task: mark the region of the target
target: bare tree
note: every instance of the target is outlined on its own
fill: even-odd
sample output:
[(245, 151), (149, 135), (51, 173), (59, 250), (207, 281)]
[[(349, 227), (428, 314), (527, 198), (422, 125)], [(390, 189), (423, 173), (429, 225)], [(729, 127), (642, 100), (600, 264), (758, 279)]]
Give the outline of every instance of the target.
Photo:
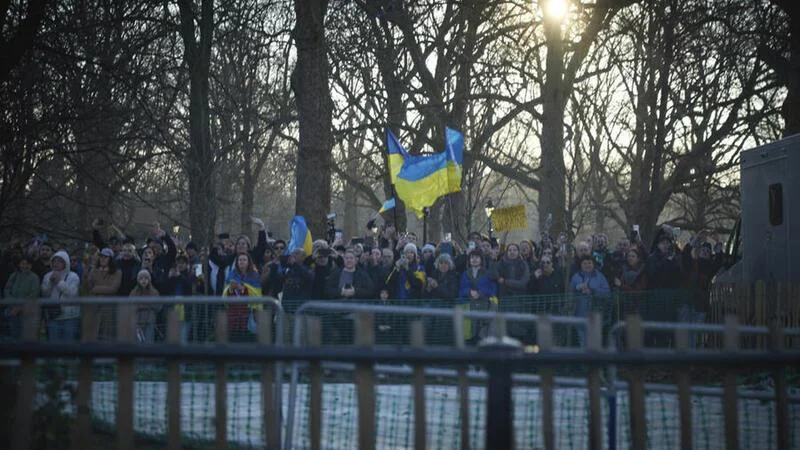
[(185, 154), (184, 162), (189, 188), (189, 213), (193, 239), (197, 242), (210, 245), (214, 232), (216, 217), (215, 188), (215, 153), (211, 146), (209, 103), (209, 80), (212, 44), (214, 32), (214, 0), (201, 0), (199, 19), (195, 25), (196, 15), (193, 0), (177, 0), (180, 12), (180, 33), (184, 46), (184, 60), (189, 72), (190, 91), (189, 102), (189, 138), (190, 144)]
[(297, 59), (291, 81), (292, 89), (295, 94), (299, 119), (299, 142), (296, 171), (296, 214), (305, 216), (312, 235), (317, 236), (324, 236), (326, 231), (326, 217), (331, 201), (332, 125), (332, 103), (329, 86), (329, 72), (325, 33), (325, 18), (328, 7), (328, 0), (295, 0), (296, 21), (293, 36), (297, 52)]

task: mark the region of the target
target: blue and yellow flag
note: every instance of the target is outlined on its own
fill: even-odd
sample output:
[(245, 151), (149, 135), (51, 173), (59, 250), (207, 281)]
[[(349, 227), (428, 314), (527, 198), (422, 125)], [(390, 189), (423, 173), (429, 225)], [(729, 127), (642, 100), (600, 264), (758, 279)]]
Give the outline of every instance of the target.
[(383, 203), (383, 204), (378, 213), (382, 213), (386, 211), (390, 210), (396, 207), (396, 201), (394, 197), (392, 197), (392, 198)]
[(424, 208), (432, 206), (439, 197), (451, 193), (460, 191), (463, 159), (463, 136), (460, 132), (447, 128), (446, 133), (446, 147), (445, 151), (433, 154), (406, 157), (402, 167), (397, 175), (395, 186), (397, 194), (404, 202), (407, 208), (415, 212), (418, 218), (422, 218)]
[(312, 246), (313, 240), (309, 229), (308, 228), (304, 216), (294, 216), (290, 224), (290, 239), (285, 250), (285, 254), (288, 255), (297, 248), (303, 248), (307, 256), (312, 254)]
[(399, 142), (398, 138), (393, 133), (388, 127), (385, 129), (386, 135), (388, 158), (388, 166), (392, 185), (395, 184), (397, 175), (400, 171), (405, 160), (408, 154), (404, 147)]

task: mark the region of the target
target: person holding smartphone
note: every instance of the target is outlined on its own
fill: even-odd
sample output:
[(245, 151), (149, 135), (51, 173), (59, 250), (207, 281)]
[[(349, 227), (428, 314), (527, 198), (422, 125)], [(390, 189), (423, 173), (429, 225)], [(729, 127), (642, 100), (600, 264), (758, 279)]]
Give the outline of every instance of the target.
[(356, 254), (350, 249), (344, 251), (343, 260), (343, 267), (339, 269), (335, 269), (329, 277), (326, 287), (326, 293), (329, 298), (337, 298), (347, 300), (361, 298), (370, 298), (374, 292), (374, 285), (372, 279), (365, 270), (358, 267)]
[[(339, 299), (345, 301), (370, 298), (374, 293), (373, 282), (366, 270), (358, 267), (357, 258), (352, 249), (344, 251), (343, 260), (343, 266), (332, 271), (326, 282), (326, 296), (331, 299)], [(331, 314), (326, 316), (327, 324), (323, 329), (323, 338), (326, 345), (334, 344), (341, 345), (352, 343), (352, 322), (343, 314)]]

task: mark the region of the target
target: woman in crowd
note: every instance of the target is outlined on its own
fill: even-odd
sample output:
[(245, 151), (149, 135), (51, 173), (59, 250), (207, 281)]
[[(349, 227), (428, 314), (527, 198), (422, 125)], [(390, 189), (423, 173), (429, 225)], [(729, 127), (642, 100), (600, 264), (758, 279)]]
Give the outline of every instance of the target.
[(455, 269), (455, 266), (452, 257), (445, 253), (438, 256), (435, 261), (435, 270), (431, 276), (427, 278), (427, 283), (425, 289), (426, 297), (428, 298), (446, 301), (453, 301), (458, 297), (459, 287), (459, 276)]
[[(427, 283), (425, 289), (425, 296), (431, 300), (431, 306), (439, 308), (448, 308), (452, 307), (459, 294), (459, 276), (455, 269), (455, 265), (451, 256), (444, 252), (437, 257), (434, 264), (435, 268), (431, 276), (427, 278)], [(429, 325), (429, 343), (444, 345), (453, 345), (453, 327), (452, 320), (441, 318), (431, 318)]]
[(99, 254), (98, 260), (96, 264), (85, 278), (87, 293), (91, 296), (112, 296), (118, 294), (122, 279), (122, 273), (117, 269), (113, 255), (113, 251), (109, 248), (104, 248)]
[[(150, 343), (155, 341), (156, 329), (156, 320), (158, 312), (163, 308), (163, 305), (151, 304), (140, 304), (137, 308), (136, 316), (137, 340), (143, 343)], [(153, 286), (151, 274), (148, 270), (142, 269), (137, 275), (137, 284), (130, 293), (130, 297), (156, 297), (160, 296), (159, 291)]]
[[(476, 248), (469, 253), (469, 265), (461, 276), (459, 286), (459, 299), (466, 302), (468, 310), (493, 311), (497, 310), (497, 285), (492, 279), (489, 270), (485, 268), (483, 253)], [(464, 330), (465, 338), (473, 341), (486, 337), (489, 333), (489, 323), (477, 323), (473, 331), (471, 320), (465, 320)]]
[(521, 258), (520, 247), (514, 243), (510, 243), (506, 248), (506, 252), (497, 263), (495, 266), (495, 273), (500, 299), (515, 296), (522, 296), (527, 294), (527, 288), (530, 278), (530, 270), (526, 262)]
[(394, 269), (390, 274), (386, 283), (386, 290), (389, 298), (401, 300), (412, 299), (421, 299), (426, 280), (425, 270), (423, 266), (419, 263), (417, 255), (417, 248), (415, 244), (411, 243), (405, 245), (402, 256), (395, 263)]
[(435, 255), (436, 247), (431, 244), (425, 244), (422, 249), (421, 265), (423, 266), (427, 277), (434, 273), (435, 267)]
[(118, 291), (118, 295), (123, 296), (128, 296), (137, 283), (137, 277), (138, 273), (141, 268), (141, 261), (133, 243), (125, 243), (121, 248), (120, 255), (116, 262), (121, 275), (121, 283)]
[(647, 272), (645, 266), (644, 260), (638, 247), (632, 247), (626, 252), (625, 259), (619, 276), (614, 279), (614, 284), (617, 289), (624, 292), (635, 292), (647, 290)]
[[(80, 286), (80, 280), (77, 274), (69, 270), (70, 266), (70, 258), (66, 251), (61, 250), (52, 255), (50, 262), (51, 270), (44, 275), (41, 287), (43, 297), (62, 301), (77, 298)], [(48, 338), (52, 341), (76, 341), (79, 335), (80, 315), (80, 305), (61, 305), (52, 309), (47, 308), (47, 322)]]
[[(121, 286), (122, 274), (117, 268), (113, 256), (113, 251), (107, 247), (100, 250), (98, 259), (96, 263), (85, 277), (85, 288), (89, 296), (116, 296)], [(97, 332), (100, 339), (111, 339), (114, 335), (114, 307), (111, 305), (100, 305), (96, 308)]]
[(533, 272), (538, 266), (537, 250), (534, 243), (528, 240), (522, 240), (519, 245), (519, 252), (521, 258), (527, 265), (532, 276)]
[[(228, 273), (223, 291), (223, 297), (262, 297), (261, 277), (249, 252), (237, 254), (234, 268)], [(262, 307), (261, 303), (252, 303), (250, 304), (231, 304), (228, 308), (228, 325), (231, 341), (250, 341), (249, 334), (254, 334), (256, 330), (253, 311)]]
[[(521, 298), (528, 293), (528, 286), (531, 277), (530, 270), (526, 262), (521, 257), (520, 248), (516, 243), (507, 244), (506, 251), (494, 268), (494, 273), (498, 286), (498, 294), (500, 298), (500, 308), (505, 311), (524, 312), (533, 312), (534, 305), (529, 298)], [(521, 340), (527, 335), (532, 326), (517, 322), (510, 322), (508, 329), (511, 336)]]
[[(575, 316), (583, 318), (588, 318), (594, 306), (601, 308), (605, 311), (605, 305), (601, 303), (599, 305), (595, 302), (605, 302), (610, 296), (610, 288), (607, 281), (601, 272), (595, 269), (595, 262), (592, 255), (582, 255), (579, 261), (580, 269), (571, 279), (570, 286), (571, 290), (577, 297), (575, 301)], [(582, 349), (586, 349), (586, 329), (583, 327), (577, 327), (579, 344)]]

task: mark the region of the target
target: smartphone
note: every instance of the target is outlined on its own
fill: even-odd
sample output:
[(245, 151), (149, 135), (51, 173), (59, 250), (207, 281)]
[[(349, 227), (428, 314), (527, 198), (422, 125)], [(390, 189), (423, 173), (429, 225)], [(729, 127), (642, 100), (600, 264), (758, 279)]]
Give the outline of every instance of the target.
[(195, 264), (194, 267), (194, 273), (196, 277), (202, 277), (203, 275), (203, 269), (202, 264)]
[(340, 231), (336, 231), (334, 237), (335, 235), (335, 240), (340, 240), (342, 237), (342, 232)]
[(331, 212), (326, 216), (327, 220), (332, 220), (336, 218), (336, 214), (335, 212)]
[(444, 242), (451, 242), (452, 238), (452, 233), (448, 232), (449, 233), (445, 233), (444, 238)]
[(632, 241), (638, 241), (639, 235), (639, 225), (637, 224), (633, 224), (630, 239)]
[(467, 247), (470, 251), (475, 249), (476, 247), (476, 243), (473, 241), (469, 241)]

